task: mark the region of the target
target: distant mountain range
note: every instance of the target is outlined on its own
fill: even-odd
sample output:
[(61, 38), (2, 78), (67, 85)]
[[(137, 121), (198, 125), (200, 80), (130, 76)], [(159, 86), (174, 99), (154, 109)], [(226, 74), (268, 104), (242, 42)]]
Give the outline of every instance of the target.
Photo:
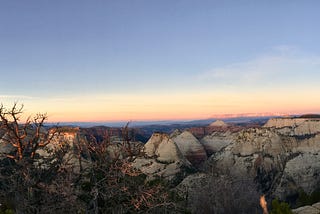
[[(181, 127), (188, 126), (186, 127), (195, 126), (206, 126), (210, 124), (218, 119), (223, 121), (227, 123), (231, 123), (239, 125), (249, 123), (257, 123), (261, 124), (266, 122), (270, 118), (280, 117), (280, 115), (271, 115), (243, 114), (239, 116), (234, 116), (234, 117), (230, 114), (226, 115), (221, 115), (218, 117), (214, 117), (206, 119), (192, 120), (174, 120), (152, 121), (130, 121), (110, 122), (72, 122), (50, 123), (47, 125), (51, 125), (69, 126), (86, 127), (103, 126), (114, 127), (123, 127), (129, 122), (129, 126), (132, 127), (158, 126), (183, 126)], [(295, 116), (297, 115), (292, 115)]]

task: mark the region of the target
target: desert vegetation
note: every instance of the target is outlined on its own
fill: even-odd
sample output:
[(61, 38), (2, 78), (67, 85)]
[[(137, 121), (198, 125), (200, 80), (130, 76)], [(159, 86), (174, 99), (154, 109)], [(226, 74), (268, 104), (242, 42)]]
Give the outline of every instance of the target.
[(1, 173), (0, 180), (0, 213), (141, 213), (151, 213), (157, 211), (162, 213), (178, 211), (179, 207), (173, 202), (173, 197), (168, 188), (167, 183), (160, 179), (148, 181), (146, 175), (131, 166), (132, 161), (141, 154), (141, 148), (129, 142), (128, 126), (123, 128), (123, 140), (117, 146), (118, 150), (114, 150), (111, 157), (109, 148), (110, 144), (109, 138), (98, 139), (93, 136), (77, 137), (73, 144), (59, 140), (64, 139), (56, 137), (69, 130), (64, 127), (60, 128), (56, 127), (48, 129), (44, 127), (47, 118), (46, 114), (38, 114), (33, 118), (29, 117), (22, 123), (23, 107), (15, 103), (12, 108), (8, 109), (3, 106), (0, 107), (1, 129), (1, 150), (0, 169)]

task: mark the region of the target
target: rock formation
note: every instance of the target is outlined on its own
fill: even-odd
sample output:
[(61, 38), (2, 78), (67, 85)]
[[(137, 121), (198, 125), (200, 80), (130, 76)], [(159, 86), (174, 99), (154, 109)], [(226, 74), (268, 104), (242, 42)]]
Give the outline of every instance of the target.
[(231, 143), (234, 139), (234, 137), (232, 133), (228, 131), (224, 132), (220, 132), (214, 132), (211, 134), (206, 136), (200, 140), (201, 143), (204, 147), (209, 157), (210, 156), (214, 153), (220, 151)]
[[(188, 195), (188, 205), (193, 212), (200, 211), (202, 205), (193, 201), (202, 199), (217, 204), (218, 210), (212, 212), (222, 213), (227, 210), (220, 198), (228, 196), (223, 193), (236, 194), (231, 197), (238, 198), (237, 194), (228, 192), (238, 188), (240, 193), (243, 186), (253, 190), (258, 189), (260, 193), (264, 193), (273, 198), (284, 200), (291, 198), (301, 190), (309, 194), (320, 186), (320, 118), (275, 118), (269, 120), (263, 127), (253, 128), (242, 127), (236, 129), (232, 126), (227, 126), (223, 121), (217, 121), (212, 124), (213, 132), (197, 127), (205, 135), (200, 141), (189, 131), (174, 131), (171, 135), (162, 133), (154, 133), (143, 147), (144, 156), (136, 156), (133, 166), (147, 175), (151, 179), (159, 176), (178, 184), (177, 191), (184, 195)], [(81, 130), (68, 129), (62, 132), (56, 133), (52, 139), (52, 143), (48, 145), (46, 149), (54, 149), (66, 143), (71, 149), (66, 158), (70, 159), (75, 168), (79, 168), (77, 149), (80, 141), (87, 142), (85, 134), (81, 134)], [(108, 148), (110, 158), (116, 158), (123, 153), (123, 148), (118, 146), (117, 142), (122, 140), (118, 137), (113, 139)], [(1, 147), (0, 153), (6, 153), (12, 151), (12, 145), (5, 142), (6, 134), (2, 132), (0, 142)], [(204, 166), (201, 172), (187, 176), (200, 166)], [(37, 152), (43, 156), (48, 155), (44, 149)], [(141, 148), (141, 143), (132, 143), (136, 148)], [(238, 181), (242, 184), (234, 186)], [(296, 213), (302, 213), (297, 208)], [(305, 209), (314, 209), (307, 206)], [(139, 154), (139, 149), (134, 154)], [(237, 204), (244, 204), (244, 201)]]
[(319, 202), (315, 204), (314, 204), (311, 206), (306, 206), (300, 207), (296, 209), (295, 209), (291, 211), (295, 214), (319, 214), (320, 212), (320, 202)]
[(201, 143), (188, 131), (185, 131), (180, 134), (173, 137), (172, 139), (176, 144), (184, 157), (189, 161), (195, 166), (199, 166), (207, 159), (207, 155), (205, 150)]
[(169, 180), (177, 180), (181, 179), (186, 175), (184, 170), (191, 167), (191, 163), (185, 158), (179, 149), (176, 143), (170, 138), (168, 134), (160, 133), (154, 133), (144, 147), (145, 158), (141, 157), (137, 158), (134, 163), (133, 166), (139, 169), (144, 173), (148, 175), (151, 179), (156, 176), (160, 176)]
[[(320, 167), (318, 163), (320, 162), (320, 120), (313, 118), (291, 118), (277, 119), (270, 119), (263, 127), (249, 128), (244, 128), (236, 130), (220, 129), (210, 134), (203, 137), (200, 141), (195, 138), (193, 134), (188, 131), (181, 132), (176, 130), (170, 137), (165, 134), (155, 133), (145, 145), (144, 150), (148, 159), (138, 159), (136, 163), (143, 172), (164, 177), (173, 178), (181, 172), (181, 168), (188, 165), (189, 161), (195, 166), (198, 166), (196, 160), (205, 161), (205, 152), (211, 157), (205, 162), (204, 175), (187, 178), (193, 182), (202, 182), (204, 177), (216, 177), (227, 176), (232, 182), (245, 180), (247, 186), (256, 185), (260, 192), (285, 200), (295, 194), (301, 189), (310, 194), (315, 188), (319, 187), (320, 181)], [(217, 122), (216, 124), (224, 125), (223, 123)]]
[(172, 162), (178, 161), (184, 158), (176, 143), (166, 134), (160, 133), (154, 133), (149, 140), (145, 145), (144, 150), (145, 154), (150, 158), (155, 157), (157, 161), (161, 162), (170, 163), (174, 163)]
[[(296, 194), (300, 187), (307, 193), (311, 193), (320, 183), (320, 168), (319, 164), (320, 158), (320, 146), (319, 135), (304, 137), (298, 136), (286, 136), (276, 130), (268, 128), (251, 128), (228, 136), (232, 139), (230, 144), (225, 147), (219, 152), (214, 153), (209, 161), (215, 172), (227, 174), (234, 178), (250, 178), (252, 181), (257, 182), (261, 191), (271, 194), (283, 200), (290, 195)], [(311, 130), (304, 130), (308, 133)]]
[(209, 126), (212, 127), (227, 127), (228, 126), (224, 121), (220, 120), (216, 120), (216, 121), (210, 124)]
[(320, 132), (320, 118), (273, 118), (268, 121), (264, 126), (264, 127), (271, 128), (276, 128), (280, 133), (293, 136), (294, 135), (299, 136), (315, 134)]

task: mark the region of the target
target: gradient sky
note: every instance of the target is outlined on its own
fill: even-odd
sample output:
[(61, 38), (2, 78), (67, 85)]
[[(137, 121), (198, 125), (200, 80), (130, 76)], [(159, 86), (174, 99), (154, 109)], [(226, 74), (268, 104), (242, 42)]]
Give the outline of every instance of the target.
[(107, 121), (132, 120), (200, 119), (219, 114), (257, 113), (320, 113), (320, 41), (319, 14), (320, 1), (298, 0), (237, 0), (231, 1), (201, 0), (50, 0), (0, 0), (0, 101), (8, 107), (16, 101), (24, 103), (26, 113), (47, 112), (51, 121)]

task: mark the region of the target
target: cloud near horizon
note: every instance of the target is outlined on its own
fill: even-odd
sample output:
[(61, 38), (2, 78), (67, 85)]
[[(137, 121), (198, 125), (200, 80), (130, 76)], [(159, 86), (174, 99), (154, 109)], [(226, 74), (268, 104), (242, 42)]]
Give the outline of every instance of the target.
[(232, 84), (237, 85), (243, 85), (247, 84), (252, 85), (258, 85), (265, 82), (284, 83), (288, 85), (298, 80), (304, 83), (309, 80), (314, 82), (314, 78), (320, 76), (319, 72), (320, 68), (320, 56), (303, 54), (295, 50), (295, 51), (290, 52), (290, 47), (284, 47), (275, 48), (276, 51), (271, 54), (260, 55), (260, 56), (247, 61), (235, 63), (219, 67), (216, 67), (199, 75), (200, 80), (205, 81), (213, 82), (220, 85), (228, 85)]

